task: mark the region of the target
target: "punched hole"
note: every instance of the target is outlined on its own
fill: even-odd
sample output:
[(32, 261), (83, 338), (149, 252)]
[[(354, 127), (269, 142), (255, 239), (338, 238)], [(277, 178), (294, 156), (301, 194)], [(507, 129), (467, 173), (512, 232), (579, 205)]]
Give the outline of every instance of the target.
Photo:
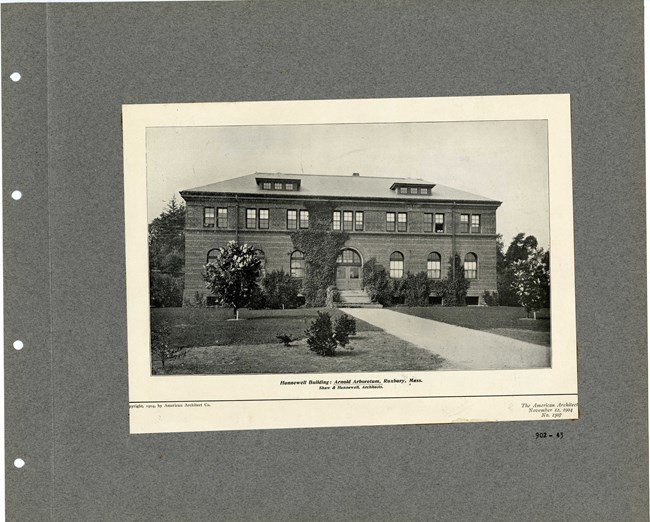
[(13, 348), (16, 350), (21, 350), (24, 346), (23, 342), (21, 340), (17, 340), (13, 342)]
[(14, 461), (14, 466), (19, 469), (23, 467), (25, 465), (25, 461), (23, 460), (24, 459), (18, 458)]
[(20, 81), (21, 77), (20, 73), (16, 72), (15, 72), (10, 75), (10, 79), (15, 82), (16, 82)]
[(22, 195), (22, 192), (18, 190), (14, 190), (11, 195), (12, 199), (16, 200), (16, 201), (21, 199)]

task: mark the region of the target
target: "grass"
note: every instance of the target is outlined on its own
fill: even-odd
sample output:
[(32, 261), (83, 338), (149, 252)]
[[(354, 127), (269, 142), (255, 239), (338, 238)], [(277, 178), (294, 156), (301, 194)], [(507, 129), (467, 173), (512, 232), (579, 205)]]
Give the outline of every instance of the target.
[(537, 312), (538, 320), (527, 319), (525, 309), (517, 307), (400, 307), (392, 308), (394, 311), (471, 329), (486, 331), (507, 337), (545, 346), (550, 346), (550, 315), (548, 309)]
[[(234, 322), (231, 310), (220, 308), (191, 308), (151, 308), (151, 325), (152, 329), (161, 324), (167, 324), (172, 332), (171, 343), (180, 347), (274, 344), (278, 342), (276, 335), (285, 334), (300, 338), (305, 337), (304, 331), (317, 316), (318, 311), (328, 310), (333, 319), (343, 313), (335, 309), (314, 308), (285, 310), (240, 310), (240, 320)], [(357, 332), (376, 331), (381, 329), (357, 319)]]
[[(443, 358), (379, 330), (362, 330), (349, 339), (352, 350), (337, 349), (337, 355), (333, 357), (320, 356), (309, 350), (304, 338), (287, 347), (279, 343), (251, 344), (186, 348), (184, 357), (166, 362), (165, 374), (239, 374), (314, 373), (402, 371), (427, 371), (439, 369), (443, 364)], [(153, 373), (162, 373), (160, 362), (154, 361)]]

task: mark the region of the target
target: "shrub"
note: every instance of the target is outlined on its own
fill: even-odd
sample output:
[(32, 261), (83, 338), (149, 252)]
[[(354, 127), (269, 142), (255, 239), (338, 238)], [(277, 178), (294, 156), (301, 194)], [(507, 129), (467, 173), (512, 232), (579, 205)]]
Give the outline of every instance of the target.
[(151, 332), (151, 346), (152, 356), (157, 356), (160, 360), (164, 372), (165, 366), (165, 361), (181, 357), (185, 355), (183, 348), (173, 345), (171, 341), (171, 333), (170, 328), (166, 325), (160, 325), (153, 328)]
[(486, 290), (487, 291), (484, 291), (482, 295), (486, 305), (491, 306), (499, 306), (500, 302), (499, 296), (498, 292), (490, 292)]
[[(449, 267), (444, 298), (443, 302), (444, 306), (466, 306), (466, 296), (470, 285), (469, 281), (465, 279), (463, 263), (461, 261), (460, 256), (456, 255), (449, 259)], [(454, 264), (455, 266), (455, 280), (454, 277)]]
[(403, 303), (408, 306), (428, 306), (430, 281), (427, 277), (427, 273), (423, 271), (416, 274), (408, 272), (405, 277), (399, 280), (394, 280), (394, 291), (393, 295), (403, 299)]
[(332, 328), (332, 324), (330, 314), (326, 312), (318, 312), (318, 317), (314, 320), (309, 328), (305, 330), (308, 345), (310, 350), (315, 352), (323, 356), (334, 356), (337, 344)]
[(356, 320), (352, 317), (346, 314), (343, 314), (336, 319), (334, 327), (334, 338), (341, 347), (346, 348), (349, 342), (349, 337), (352, 335), (356, 335)]
[(372, 302), (378, 303), (384, 305), (390, 305), (392, 301), (393, 286), (386, 270), (382, 265), (378, 264), (374, 256), (364, 264), (362, 274), (362, 286), (369, 296)]
[(340, 291), (334, 286), (330, 286), (327, 288), (326, 301), (326, 307), (331, 308), (335, 308), (336, 304), (340, 303), (341, 299)]
[(184, 301), (184, 306), (194, 308), (203, 308), (207, 306), (207, 300), (203, 294), (197, 291), (192, 299), (186, 298)]
[(261, 284), (263, 305), (260, 308), (264, 307), (277, 309), (286, 308), (297, 308), (301, 303), (298, 295), (301, 287), (300, 282), (281, 269), (270, 272), (262, 279)]
[(183, 281), (182, 277), (178, 278), (171, 275), (157, 272), (150, 272), (150, 305), (154, 307), (180, 307), (183, 303)]

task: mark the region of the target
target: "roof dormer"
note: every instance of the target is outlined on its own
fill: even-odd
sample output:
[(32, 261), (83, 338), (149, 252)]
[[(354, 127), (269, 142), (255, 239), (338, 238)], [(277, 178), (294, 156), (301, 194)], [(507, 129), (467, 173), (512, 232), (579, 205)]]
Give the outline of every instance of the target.
[(399, 183), (393, 183), (390, 189), (394, 191), (397, 195), (412, 196), (427, 196), (431, 195), (431, 191), (435, 185), (435, 184), (420, 183), (402, 182)]
[(297, 179), (288, 180), (286, 179), (280, 179), (269, 177), (256, 177), (257, 184), (262, 190), (269, 191), (296, 191), (300, 190), (301, 180)]

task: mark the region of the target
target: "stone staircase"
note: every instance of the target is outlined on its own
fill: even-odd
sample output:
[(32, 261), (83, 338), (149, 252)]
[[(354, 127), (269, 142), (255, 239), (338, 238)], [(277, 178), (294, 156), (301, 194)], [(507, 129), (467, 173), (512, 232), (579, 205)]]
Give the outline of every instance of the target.
[(364, 290), (340, 290), (341, 302), (339, 307), (344, 308), (382, 308), (382, 305), (371, 302), (370, 298)]

